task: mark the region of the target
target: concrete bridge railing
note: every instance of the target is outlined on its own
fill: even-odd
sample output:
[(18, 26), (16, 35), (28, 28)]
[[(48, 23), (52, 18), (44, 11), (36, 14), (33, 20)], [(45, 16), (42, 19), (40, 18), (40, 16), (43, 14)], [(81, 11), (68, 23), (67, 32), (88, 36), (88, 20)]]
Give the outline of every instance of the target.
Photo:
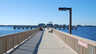
[(54, 29), (54, 33), (59, 37), (65, 42), (67, 43), (65, 44), (67, 44), (75, 51), (79, 54), (96, 54), (96, 41), (89, 40), (84, 38), (78, 37), (80, 36), (71, 35), (67, 33), (62, 32)]
[(24, 41), (26, 39), (31, 36), (32, 38), (34, 35), (35, 34), (39, 31), (39, 29), (35, 29), (33, 30), (27, 31), (14, 34), (7, 35), (2, 37), (0, 37), (0, 54), (2, 54), (13, 48), (17, 45)]

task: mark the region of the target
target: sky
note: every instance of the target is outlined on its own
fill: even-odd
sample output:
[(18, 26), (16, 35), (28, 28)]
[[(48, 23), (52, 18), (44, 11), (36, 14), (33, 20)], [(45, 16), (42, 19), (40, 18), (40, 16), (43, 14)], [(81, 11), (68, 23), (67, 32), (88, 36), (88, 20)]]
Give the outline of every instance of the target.
[(69, 12), (67, 11), (59, 11), (58, 8), (61, 7), (71, 7), (72, 9), (72, 21), (73, 25), (96, 25), (96, 0), (0, 0), (0, 25), (33, 25), (41, 23), (44, 23), (53, 22), (53, 24), (69, 24)]

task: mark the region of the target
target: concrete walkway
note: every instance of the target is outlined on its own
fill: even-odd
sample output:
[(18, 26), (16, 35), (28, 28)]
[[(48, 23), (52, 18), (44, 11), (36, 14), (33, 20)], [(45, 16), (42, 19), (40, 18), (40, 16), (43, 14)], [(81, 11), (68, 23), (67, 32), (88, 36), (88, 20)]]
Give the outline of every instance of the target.
[(42, 37), (41, 38), (42, 34), (42, 31), (39, 32), (29, 40), (19, 47), (14, 51), (11, 53), (9, 54), (36, 54), (36, 50), (39, 50), (37, 49), (38, 47), (37, 46), (39, 42)]
[(59, 36), (58, 38), (54, 33), (50, 33), (46, 30), (45, 30), (41, 43), (39, 47), (38, 52), (37, 54), (76, 54), (76, 52), (74, 52), (71, 48), (70, 50), (70, 46), (69, 48), (60, 38), (59, 40)]

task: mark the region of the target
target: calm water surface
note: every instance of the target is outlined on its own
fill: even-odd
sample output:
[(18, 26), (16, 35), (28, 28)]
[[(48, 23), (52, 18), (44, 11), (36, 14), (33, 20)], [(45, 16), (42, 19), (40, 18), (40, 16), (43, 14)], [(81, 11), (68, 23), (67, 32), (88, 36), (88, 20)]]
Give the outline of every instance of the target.
[[(95, 40), (96, 42), (96, 27), (79, 27), (77, 28), (79, 29), (75, 30), (76, 29), (72, 30), (72, 34), (85, 38), (92, 39), (90, 40)], [(65, 29), (61, 29), (61, 31), (69, 33), (69, 31), (67, 29), (63, 30)]]
[(0, 26), (0, 37), (5, 35), (12, 34), (20, 32), (22, 32), (27, 31), (32, 29), (23, 29), (25, 30), (21, 29), (18, 29), (14, 30), (12, 26)]
[[(78, 29), (77, 30), (73, 29), (72, 32), (72, 34), (85, 38), (90, 39), (96, 41), (96, 27), (78, 27)], [(14, 30), (12, 26), (3, 26), (1, 27), (0, 25), (0, 37), (6, 35), (20, 32), (31, 30), (32, 29), (23, 29), (25, 30), (21, 29), (18, 29)], [(57, 29), (63, 32), (65, 32), (69, 33), (68, 29)]]

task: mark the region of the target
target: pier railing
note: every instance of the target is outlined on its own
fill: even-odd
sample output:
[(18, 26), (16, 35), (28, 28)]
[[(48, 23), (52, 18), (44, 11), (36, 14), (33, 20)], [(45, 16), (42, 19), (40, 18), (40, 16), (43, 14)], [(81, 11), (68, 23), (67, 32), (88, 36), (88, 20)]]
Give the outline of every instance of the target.
[(39, 29), (34, 29), (34, 30), (22, 32), (14, 34), (7, 35), (2, 37), (0, 37), (0, 54), (2, 54), (13, 48), (17, 45), (24, 41), (26, 39), (31, 36), (32, 37), (33, 37), (35, 33), (39, 31)]
[(96, 42), (94, 41), (83, 38), (79, 37), (80, 36), (71, 35), (67, 33), (62, 32), (54, 29), (54, 33), (59, 37), (67, 44), (76, 52), (79, 54), (96, 54)]

